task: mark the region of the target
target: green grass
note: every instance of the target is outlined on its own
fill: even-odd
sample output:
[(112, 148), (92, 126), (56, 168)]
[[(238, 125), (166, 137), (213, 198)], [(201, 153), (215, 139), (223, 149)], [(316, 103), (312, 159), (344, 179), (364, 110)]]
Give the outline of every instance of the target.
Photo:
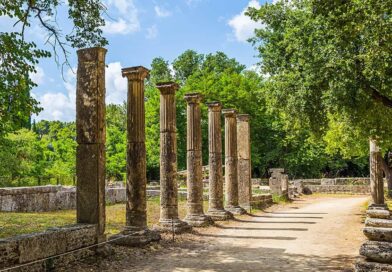
[[(48, 227), (62, 226), (76, 223), (76, 210), (65, 210), (63, 211), (42, 212), (26, 213), (0, 212), (0, 239), (17, 235), (45, 231)], [(110, 205), (106, 207), (106, 233), (109, 235), (117, 233), (125, 226), (125, 204), (118, 204), (114, 205)], [(160, 212), (159, 197), (149, 198), (147, 202), (147, 215), (148, 225), (151, 226), (155, 224), (159, 221)], [(179, 217), (184, 218), (186, 214), (186, 201), (183, 199), (179, 199)], [(204, 206), (206, 211), (209, 202), (205, 201)]]
[(290, 202), (290, 201), (286, 196), (274, 194), (272, 195), (273, 203), (280, 204), (285, 204)]

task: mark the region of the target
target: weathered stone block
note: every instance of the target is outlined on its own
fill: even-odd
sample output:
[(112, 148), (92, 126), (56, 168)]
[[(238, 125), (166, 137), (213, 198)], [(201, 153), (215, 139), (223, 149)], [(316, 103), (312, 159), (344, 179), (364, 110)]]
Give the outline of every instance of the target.
[(0, 242), (0, 269), (8, 267), (17, 264), (19, 261), (18, 243), (17, 240), (13, 239), (1, 239)]
[(381, 241), (392, 242), (392, 229), (390, 228), (381, 228), (369, 227), (365, 227), (363, 231), (363, 232), (368, 239), (370, 240), (377, 241)]
[(358, 272), (392, 272), (392, 265), (390, 264), (386, 264), (375, 262), (369, 262), (363, 259), (359, 259), (355, 264), (355, 271)]
[(361, 255), (366, 257), (368, 260), (373, 261), (384, 263), (392, 263), (392, 243), (387, 242), (373, 241), (367, 241), (362, 245), (360, 249), (360, 253)]
[(392, 228), (392, 220), (388, 219), (370, 218), (366, 218), (365, 225), (365, 226), (370, 227), (375, 227), (388, 228)]
[(78, 66), (77, 77), (76, 106), (76, 120), (77, 142), (82, 144), (105, 143), (106, 136), (105, 133), (105, 59), (106, 49), (102, 48), (89, 48), (77, 51), (79, 64)]
[(369, 216), (371, 218), (388, 219), (390, 218), (390, 212), (389, 210), (377, 209), (368, 209), (367, 212), (367, 216)]
[(104, 144), (82, 144), (77, 147), (77, 161), (76, 166), (78, 191), (77, 192), (77, 223), (94, 224), (99, 224), (99, 233), (103, 234), (105, 227), (105, 148)]

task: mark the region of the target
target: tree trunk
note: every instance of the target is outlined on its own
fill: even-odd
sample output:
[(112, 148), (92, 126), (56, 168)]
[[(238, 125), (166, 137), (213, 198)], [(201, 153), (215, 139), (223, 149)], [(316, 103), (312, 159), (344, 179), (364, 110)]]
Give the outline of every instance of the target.
[(381, 161), (382, 161), (382, 166), (385, 177), (387, 182), (388, 196), (388, 197), (392, 197), (392, 166), (391, 168), (392, 152), (390, 151), (388, 151), (385, 156)]

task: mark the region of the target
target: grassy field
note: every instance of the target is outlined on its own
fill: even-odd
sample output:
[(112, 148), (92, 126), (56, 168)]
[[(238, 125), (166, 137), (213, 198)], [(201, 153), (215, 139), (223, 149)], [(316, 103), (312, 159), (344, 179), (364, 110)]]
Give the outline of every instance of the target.
[[(16, 235), (37, 232), (46, 230), (49, 227), (62, 226), (76, 223), (76, 210), (66, 210), (64, 211), (45, 212), (37, 213), (22, 213), (0, 212), (0, 238), (10, 237)], [(125, 226), (125, 204), (118, 204), (114, 205), (106, 206), (106, 233), (110, 235), (111, 234), (117, 233)], [(148, 225), (151, 226), (159, 221), (159, 213), (160, 209), (159, 204), (159, 196), (148, 200), (147, 205)], [(179, 215), (181, 219), (186, 216), (186, 200), (179, 200)], [(204, 206), (207, 207), (208, 203), (205, 201)]]

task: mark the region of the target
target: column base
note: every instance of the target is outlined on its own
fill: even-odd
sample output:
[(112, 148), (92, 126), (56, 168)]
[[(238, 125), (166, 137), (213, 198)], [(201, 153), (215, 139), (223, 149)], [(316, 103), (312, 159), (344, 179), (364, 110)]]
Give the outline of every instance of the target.
[(224, 208), (226, 209), (224, 210), (226, 210), (233, 214), (234, 215), (239, 215), (246, 214), (247, 212), (247, 211), (239, 206), (228, 206)]
[(240, 207), (247, 211), (250, 211), (251, 209), (251, 204), (249, 203), (245, 204), (239, 204)]
[(162, 239), (159, 233), (159, 232), (153, 230), (145, 229), (141, 230), (137, 230), (131, 227), (132, 228), (125, 228), (121, 233), (114, 235), (109, 238), (109, 242), (114, 244), (123, 246), (136, 247), (146, 245), (152, 242), (156, 242)]
[(168, 219), (161, 219), (158, 225), (155, 225), (153, 229), (162, 232), (173, 232), (178, 234), (181, 233), (189, 232), (192, 230), (192, 226), (191, 226), (187, 223), (178, 219), (172, 219), (174, 220)]
[(234, 218), (233, 214), (230, 212), (223, 209), (221, 210), (209, 210), (207, 211), (207, 215), (211, 217), (213, 221), (224, 221), (229, 220)]
[(184, 221), (193, 227), (205, 227), (213, 224), (214, 223), (211, 217), (207, 215), (203, 214), (193, 214), (191, 215), (187, 215), (184, 219)]

